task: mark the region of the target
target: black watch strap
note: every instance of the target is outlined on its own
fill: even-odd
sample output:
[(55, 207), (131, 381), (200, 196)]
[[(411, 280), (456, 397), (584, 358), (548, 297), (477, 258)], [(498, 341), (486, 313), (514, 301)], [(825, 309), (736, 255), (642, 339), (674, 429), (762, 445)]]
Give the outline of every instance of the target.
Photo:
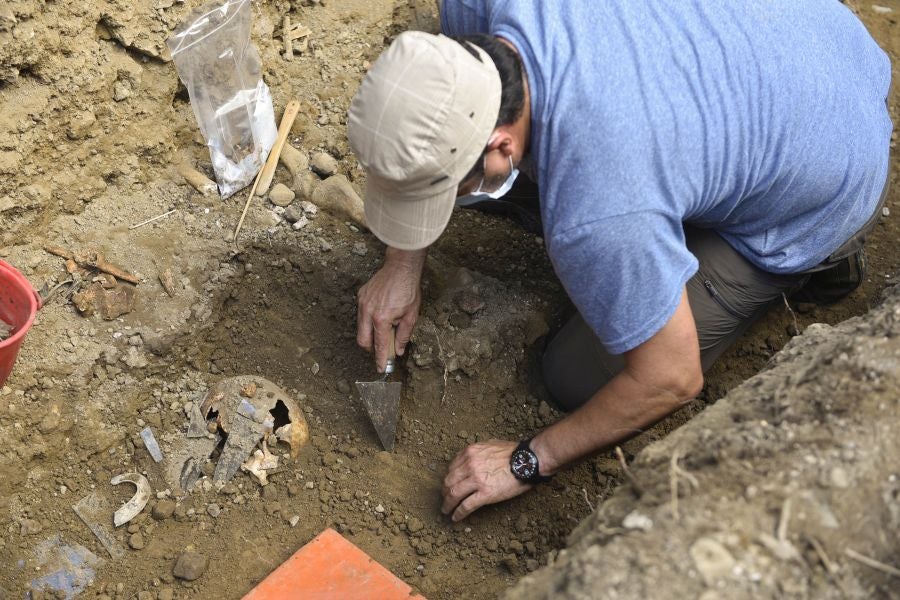
[[(511, 455), (510, 464), (511, 470), (514, 476), (521, 481), (532, 484), (544, 483), (551, 480), (553, 476), (545, 476), (540, 474), (540, 464), (537, 456), (530, 447), (530, 443), (533, 438), (528, 438), (521, 441)], [(530, 460), (532, 460), (535, 468), (533, 473), (529, 477), (525, 477), (518, 473), (514, 465), (514, 461), (519, 453), (526, 453)]]

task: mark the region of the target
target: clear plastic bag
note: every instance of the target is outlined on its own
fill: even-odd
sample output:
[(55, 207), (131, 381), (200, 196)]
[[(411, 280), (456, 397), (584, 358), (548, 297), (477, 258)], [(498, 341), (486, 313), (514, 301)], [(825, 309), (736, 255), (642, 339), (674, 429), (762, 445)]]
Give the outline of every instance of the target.
[(178, 74), (188, 91), (192, 107), (201, 131), (207, 142), (221, 197), (227, 198), (249, 184), (262, 166), (275, 141), (277, 130), (270, 90), (261, 78), (261, 63), (258, 52), (250, 40), (251, 18), (250, 0), (220, 0), (193, 11), (167, 41)]

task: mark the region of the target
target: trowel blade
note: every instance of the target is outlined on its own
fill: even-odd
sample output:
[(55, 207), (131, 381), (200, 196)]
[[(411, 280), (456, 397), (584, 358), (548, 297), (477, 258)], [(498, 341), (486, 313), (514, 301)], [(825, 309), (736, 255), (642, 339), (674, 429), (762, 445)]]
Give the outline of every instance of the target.
[(394, 445), (398, 419), (401, 384), (397, 382), (373, 381), (375, 382), (355, 382), (363, 404), (381, 442), (386, 451), (392, 450)]

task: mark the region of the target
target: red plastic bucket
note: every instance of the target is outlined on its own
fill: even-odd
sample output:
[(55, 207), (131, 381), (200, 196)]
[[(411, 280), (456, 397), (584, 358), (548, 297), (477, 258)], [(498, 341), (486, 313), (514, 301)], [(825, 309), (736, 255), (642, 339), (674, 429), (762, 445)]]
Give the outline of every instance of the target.
[(25, 277), (16, 269), (0, 259), (0, 319), (12, 327), (12, 336), (0, 342), (0, 387), (4, 384), (12, 369), (21, 345), (27, 332), (30, 328), (41, 305), (40, 297)]

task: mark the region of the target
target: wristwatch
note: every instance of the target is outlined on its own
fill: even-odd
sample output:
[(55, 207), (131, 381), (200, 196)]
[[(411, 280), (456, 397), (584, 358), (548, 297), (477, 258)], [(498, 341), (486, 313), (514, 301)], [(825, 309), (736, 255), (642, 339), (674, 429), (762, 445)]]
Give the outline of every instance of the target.
[(545, 482), (550, 480), (552, 476), (544, 476), (539, 473), (539, 461), (537, 456), (530, 448), (530, 443), (533, 438), (529, 438), (521, 441), (510, 457), (510, 468), (513, 475), (519, 480), (525, 483), (534, 484)]

